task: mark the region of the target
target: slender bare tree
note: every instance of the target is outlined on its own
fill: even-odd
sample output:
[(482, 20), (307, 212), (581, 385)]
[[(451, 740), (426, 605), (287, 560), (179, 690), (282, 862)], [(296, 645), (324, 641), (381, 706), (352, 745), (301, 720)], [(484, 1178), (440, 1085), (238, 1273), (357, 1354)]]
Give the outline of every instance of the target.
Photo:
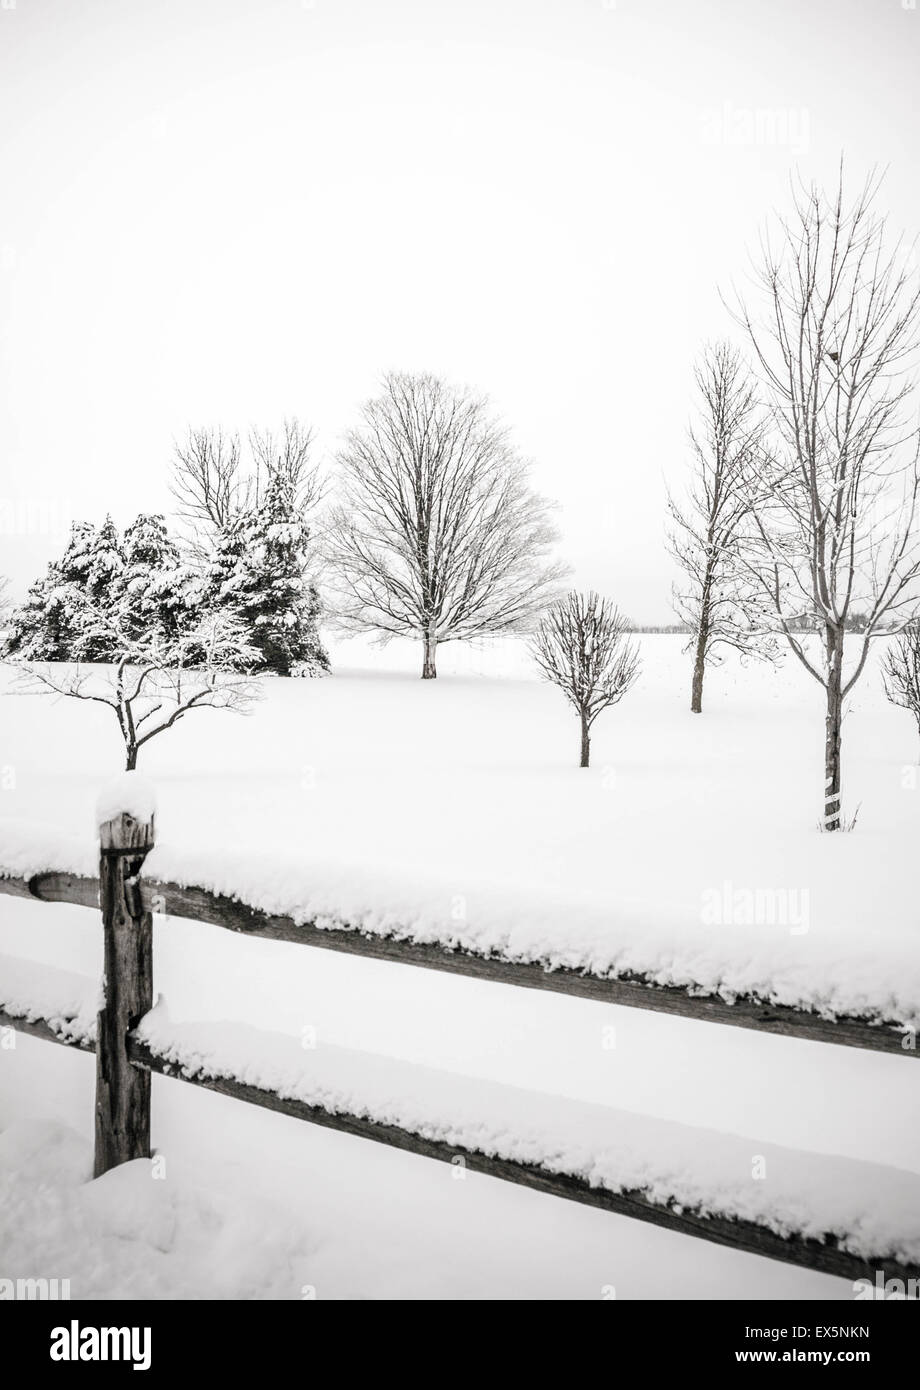
[(774, 659), (777, 647), (771, 628), (772, 611), (760, 586), (742, 560), (742, 550), (749, 530), (746, 482), (750, 461), (757, 454), (762, 423), (755, 387), (736, 348), (723, 341), (705, 349), (693, 372), (698, 394), (698, 422), (691, 430), (692, 475), (686, 498), (679, 501), (669, 492), (669, 549), (683, 572), (682, 582), (673, 589), (673, 609), (690, 630), (688, 649), (694, 651), (690, 711), (700, 714), (706, 667), (720, 660), (721, 648), (732, 648), (743, 655)]
[[(842, 168), (839, 184), (830, 198), (815, 186), (795, 188), (793, 215), (780, 223), (778, 236), (764, 236), (754, 298), (739, 297), (737, 314), (752, 343), (771, 408), (771, 433), (749, 473), (748, 493), (758, 546), (752, 568), (774, 608), (778, 624), (796, 658), (825, 692), (824, 827), (831, 832), (841, 828), (841, 733), (845, 699), (864, 671), (873, 638), (904, 624), (917, 612), (920, 559), (916, 521), (920, 486), (916, 364), (920, 287), (900, 244), (889, 244), (885, 220), (875, 209), (879, 180), (872, 175), (851, 206), (845, 201)], [(845, 664), (845, 636), (855, 614), (862, 614), (853, 660)], [(816, 653), (800, 630), (802, 619), (819, 635), (820, 653)]]
[(575, 708), (580, 720), (581, 736), (580, 767), (589, 767), (591, 728), (601, 711), (620, 701), (638, 676), (640, 663), (637, 646), (627, 636), (629, 630), (626, 620), (610, 602), (592, 591), (586, 594), (573, 591), (552, 604), (542, 618), (531, 641), (531, 651), (545, 678), (558, 687)]
[[(161, 633), (129, 638), (123, 631), (109, 632), (118, 653), (111, 663), (89, 666), (7, 659), (17, 672), (14, 692), (60, 695), (105, 705), (113, 710), (124, 745), (126, 770), (135, 770), (140, 749), (196, 709), (209, 708), (248, 713), (257, 698), (259, 689), (246, 672), (259, 658), (259, 653), (248, 644), (243, 628), (235, 619), (213, 612), (175, 638), (167, 641)], [(101, 613), (98, 624), (112, 628), (113, 619)]]
[(883, 682), (888, 699), (894, 704), (905, 709), (912, 715), (920, 736), (920, 621), (911, 621), (892, 644), (886, 653), (883, 665)]
[(338, 619), (345, 628), (376, 633), (384, 640), (395, 635), (412, 635), (423, 643), (423, 680), (436, 677), (436, 646), (447, 641), (530, 630), (539, 611), (554, 597), (565, 569), (547, 558), (556, 538), (548, 503), (529, 488), (528, 470), (482, 398), (452, 388), (434, 376), (393, 374), (384, 379), (382, 395), (365, 405), (362, 427), (350, 433), (339, 455), (339, 487), (327, 551), (330, 581), (337, 589)]

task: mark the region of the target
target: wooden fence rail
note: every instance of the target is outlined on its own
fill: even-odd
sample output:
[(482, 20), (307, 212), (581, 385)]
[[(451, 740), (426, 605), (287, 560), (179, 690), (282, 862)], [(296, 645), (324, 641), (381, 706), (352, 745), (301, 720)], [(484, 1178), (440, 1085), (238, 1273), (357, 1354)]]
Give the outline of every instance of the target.
[[(298, 924), (287, 916), (272, 916), (229, 897), (156, 879), (141, 880), (146, 911), (203, 922), (246, 935), (293, 943), (526, 988), (548, 991), (623, 1006), (802, 1039), (920, 1058), (913, 1036), (899, 1023), (876, 1024), (856, 1017), (825, 1018), (815, 1012), (769, 1003), (743, 996), (730, 1003), (717, 996), (696, 994), (685, 988), (660, 985), (638, 977), (605, 978), (566, 968), (548, 970), (539, 964), (489, 957), (442, 946), (368, 934), (350, 928), (321, 928), (311, 923)], [(99, 879), (49, 871), (29, 878), (0, 878), (0, 892), (40, 901), (99, 907)]]
[[(785, 1238), (755, 1222), (677, 1210), (651, 1201), (642, 1191), (615, 1192), (588, 1184), (584, 1179), (427, 1138), (419, 1133), (349, 1113), (335, 1112), (229, 1078), (183, 1072), (134, 1037), (127, 1038), (127, 1053), (132, 1065), (145, 1074), (156, 1073), (325, 1128), (454, 1165), (461, 1159), (466, 1169), (578, 1203), (645, 1222), (676, 1233), (705, 1240), (733, 1250), (769, 1258), (831, 1276), (853, 1280), (900, 1279), (906, 1288), (908, 1280), (917, 1278), (917, 1270), (888, 1258), (866, 1260), (842, 1248), (832, 1239)], [(35, 1037), (93, 1053), (93, 1042), (63, 1038), (45, 1021), (23, 1019), (0, 1010), (0, 1024)]]
[(794, 1037), (915, 1056), (900, 1025), (874, 1026), (860, 1019), (827, 1020), (814, 1013), (741, 999), (733, 1003), (635, 979), (607, 979), (567, 969), (548, 971), (541, 966), (340, 929), (326, 929), (267, 914), (234, 900), (197, 888), (141, 878), (142, 863), (153, 844), (153, 824), (122, 815), (100, 827), (100, 879), (59, 872), (0, 879), (0, 892), (20, 897), (102, 909), (105, 950), (105, 986), (95, 1042), (67, 1038), (46, 1019), (21, 1017), (0, 1010), (0, 1023), (38, 1038), (97, 1053), (95, 1170), (97, 1175), (126, 1160), (150, 1156), (150, 1076), (154, 1071), (309, 1122), (445, 1162), (463, 1161), (469, 1169), (733, 1248), (846, 1278), (912, 1278), (917, 1273), (890, 1259), (867, 1260), (841, 1248), (836, 1239), (785, 1238), (755, 1222), (699, 1213), (652, 1202), (640, 1191), (613, 1192), (575, 1177), (433, 1140), (415, 1132), (353, 1114), (335, 1112), (224, 1077), (185, 1074), (138, 1039), (132, 1030), (152, 1005), (152, 916), (157, 912), (221, 926), (240, 933), (531, 988)]

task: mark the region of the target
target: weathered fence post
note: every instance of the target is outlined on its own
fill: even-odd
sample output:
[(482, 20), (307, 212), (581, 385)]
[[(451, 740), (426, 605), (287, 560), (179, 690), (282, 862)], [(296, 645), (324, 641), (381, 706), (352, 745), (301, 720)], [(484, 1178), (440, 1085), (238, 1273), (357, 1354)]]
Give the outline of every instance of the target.
[(104, 975), (102, 1008), (99, 1013), (96, 1052), (95, 1158), (93, 1174), (97, 1177), (121, 1163), (150, 1155), (150, 1072), (132, 1067), (126, 1052), (126, 1035), (153, 1005), (152, 950), (152, 918), (142, 904), (139, 876), (145, 857), (154, 845), (154, 820), (152, 812), (147, 820), (140, 820), (124, 812), (100, 824), (100, 895), (104, 935)]

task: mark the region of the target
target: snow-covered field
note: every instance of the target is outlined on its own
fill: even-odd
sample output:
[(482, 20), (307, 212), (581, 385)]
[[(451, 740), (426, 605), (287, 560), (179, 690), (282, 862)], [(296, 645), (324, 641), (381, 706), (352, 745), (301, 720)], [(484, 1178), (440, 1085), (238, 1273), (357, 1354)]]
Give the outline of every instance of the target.
[[(590, 772), (577, 769), (577, 723), (557, 692), (537, 682), (519, 646), (441, 649), (437, 683), (419, 682), (415, 649), (342, 644), (329, 680), (272, 682), (252, 717), (200, 713), (145, 749), (141, 768), (158, 787), (157, 873), (204, 882), (284, 910), (294, 906), (520, 955), (689, 978), (715, 989), (755, 988), (791, 1002), (908, 1020), (920, 1015), (920, 939), (913, 853), (920, 827), (920, 780), (910, 719), (886, 704), (874, 666), (857, 688), (844, 729), (845, 812), (860, 811), (854, 834), (820, 835), (822, 693), (800, 668), (727, 667), (710, 675), (703, 717), (687, 712), (688, 665), (677, 637), (643, 637), (644, 672), (634, 692), (596, 725)], [(850, 1285), (574, 1206), (276, 1116), (162, 1078), (154, 1078), (154, 1143), (167, 1159), (164, 1182), (133, 1170), (104, 1179), (110, 1199), (82, 1186), (92, 1128), (93, 1059), (23, 1037), (0, 1056), (0, 1182), (6, 1189), (0, 1263), (20, 1270), (30, 1249), (79, 1292), (298, 1297), (305, 1285), (321, 1297), (599, 1297), (613, 1285), (619, 1297), (852, 1297)], [(172, 919), (156, 924), (156, 983), (174, 1020), (228, 1020), (570, 1099), (732, 1133), (758, 1141), (920, 1172), (920, 1114), (913, 1060), (764, 1036), (240, 937)], [(10, 696), (0, 705), (0, 857), (37, 867), (47, 844), (92, 857), (92, 809), (100, 787), (121, 764), (112, 712), (89, 705)], [(92, 975), (99, 970), (100, 932), (93, 912), (0, 898), (0, 952)], [(775, 918), (747, 924), (743, 905), (755, 901)], [(150, 1218), (122, 1230), (136, 1200)]]

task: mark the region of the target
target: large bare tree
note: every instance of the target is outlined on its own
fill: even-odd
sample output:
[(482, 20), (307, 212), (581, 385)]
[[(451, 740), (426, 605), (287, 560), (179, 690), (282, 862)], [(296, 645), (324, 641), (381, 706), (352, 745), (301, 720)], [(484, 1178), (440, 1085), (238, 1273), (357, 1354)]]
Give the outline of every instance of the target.
[(746, 483), (751, 459), (758, 454), (762, 422), (755, 386), (737, 350), (724, 340), (704, 350), (694, 370), (699, 416), (690, 432), (691, 480), (685, 496), (679, 500), (669, 491), (669, 549), (683, 572), (682, 581), (673, 588), (673, 605), (678, 616), (689, 628), (693, 659), (690, 711), (701, 713), (705, 668), (719, 659), (721, 647), (733, 649), (745, 656), (774, 657), (777, 645), (770, 631), (771, 612), (763, 591), (741, 558), (749, 528)]
[(579, 718), (581, 733), (580, 767), (589, 767), (591, 729), (600, 713), (620, 701), (638, 676), (640, 664), (637, 646), (628, 637), (628, 625), (615, 606), (592, 591), (586, 594), (573, 591), (553, 603), (543, 616), (531, 641), (531, 651), (545, 678), (558, 687), (574, 707)]
[[(825, 691), (824, 827), (831, 832), (841, 828), (841, 734), (845, 699), (863, 673), (874, 637), (902, 626), (916, 613), (920, 564), (917, 528), (920, 442), (916, 369), (920, 287), (900, 244), (890, 245), (884, 217), (875, 210), (879, 179), (871, 177), (851, 204), (846, 203), (842, 174), (830, 197), (814, 185), (794, 189), (793, 213), (763, 239), (754, 295), (739, 299), (738, 316), (751, 340), (771, 408), (771, 434), (750, 473), (748, 491), (759, 550), (753, 570), (774, 608), (779, 627), (800, 664)], [(859, 612), (861, 632), (849, 634), (855, 653), (845, 662), (845, 636)], [(819, 636), (817, 653), (800, 630), (803, 618)]]
[(529, 630), (540, 610), (554, 597), (565, 569), (548, 558), (556, 537), (548, 503), (529, 488), (527, 467), (483, 399), (430, 375), (386, 375), (381, 395), (364, 406), (362, 426), (349, 434), (339, 455), (339, 488), (328, 548), (330, 582), (338, 587), (338, 619), (347, 628), (378, 633), (384, 640), (395, 635), (415, 636), (423, 643), (423, 680), (436, 677), (436, 647), (447, 641)]

